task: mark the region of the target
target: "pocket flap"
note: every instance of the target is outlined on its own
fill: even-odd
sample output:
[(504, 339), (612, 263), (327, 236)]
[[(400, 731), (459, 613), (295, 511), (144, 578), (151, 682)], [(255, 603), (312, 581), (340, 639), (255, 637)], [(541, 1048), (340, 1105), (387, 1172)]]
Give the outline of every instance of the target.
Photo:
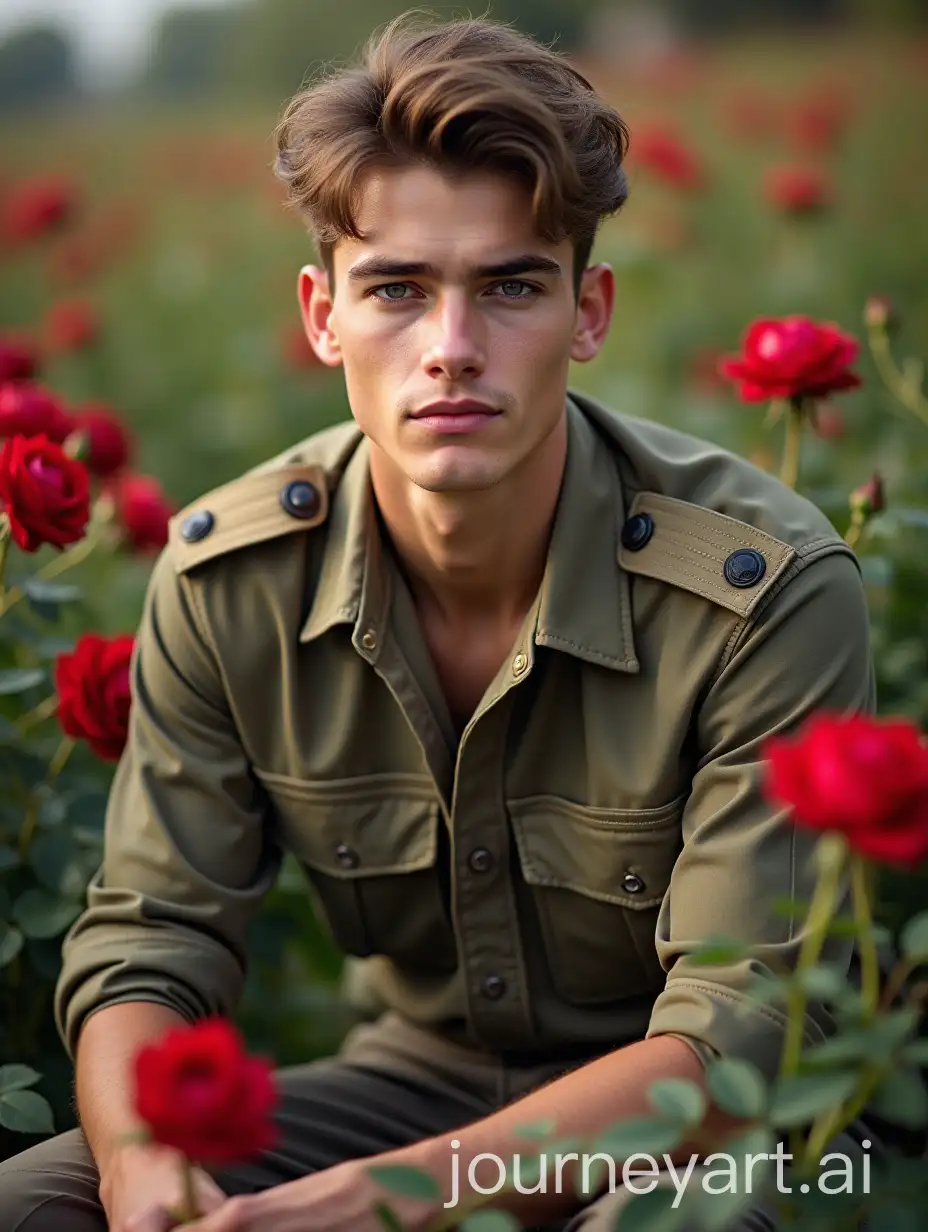
[(508, 805), (523, 874), (528, 884), (567, 889), (588, 897), (634, 910), (651, 908), (660, 903), (669, 887), (672, 871), (682, 843), (680, 820), (685, 802), (685, 796), (659, 809), (632, 811), (590, 808), (554, 796), (540, 795), (511, 801)]
[(334, 877), (348, 879), (412, 872), (432, 866), (436, 861), (439, 808), (429, 781), (418, 776), (380, 775), (328, 782), (304, 781), (279, 775), (257, 772), (274, 805), (285, 846), (306, 865)]

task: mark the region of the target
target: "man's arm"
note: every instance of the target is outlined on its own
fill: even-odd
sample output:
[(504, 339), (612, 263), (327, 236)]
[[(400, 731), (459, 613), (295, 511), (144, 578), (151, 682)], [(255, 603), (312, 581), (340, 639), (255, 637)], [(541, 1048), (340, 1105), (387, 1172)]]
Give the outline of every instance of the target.
[(239, 998), (244, 978), (244, 931), (279, 868), (279, 853), (267, 840), (263, 806), (227, 706), (219, 671), (189, 580), (177, 573), (169, 549), (154, 566), (136, 642), (132, 668), (132, 705), (127, 745), (116, 771), (108, 803), (103, 863), (89, 886), (87, 907), (66, 937), (54, 1008), (59, 1031), (75, 1063), (78, 1113), (100, 1171), (106, 1173), (123, 1132), (132, 1127), (130, 1061), (137, 1047), (159, 1037), (166, 1028), (211, 1014), (230, 1014)]

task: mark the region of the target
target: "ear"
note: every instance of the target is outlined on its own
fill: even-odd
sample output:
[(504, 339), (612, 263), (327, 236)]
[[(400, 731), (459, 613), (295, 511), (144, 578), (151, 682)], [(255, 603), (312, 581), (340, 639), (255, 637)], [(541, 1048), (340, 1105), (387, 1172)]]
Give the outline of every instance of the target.
[(583, 272), (578, 300), (575, 326), (570, 357), (577, 362), (588, 362), (598, 354), (607, 336), (613, 314), (615, 291), (615, 280), (612, 268), (606, 263), (600, 263), (587, 269)]
[(328, 284), (328, 278), (324, 269), (307, 264), (300, 270), (298, 278), (298, 297), (301, 315), (306, 334), (312, 348), (321, 363), (331, 367), (338, 367), (343, 360), (331, 320), (333, 303)]

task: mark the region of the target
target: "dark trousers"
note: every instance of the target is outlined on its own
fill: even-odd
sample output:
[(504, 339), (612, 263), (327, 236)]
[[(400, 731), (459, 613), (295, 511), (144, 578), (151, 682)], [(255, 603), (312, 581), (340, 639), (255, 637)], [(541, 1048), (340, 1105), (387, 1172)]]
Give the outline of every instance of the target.
[[(563, 1073), (563, 1063), (529, 1067), (505, 1065), (493, 1057), (439, 1039), (391, 1015), (353, 1029), (337, 1056), (279, 1071), (278, 1145), (260, 1158), (214, 1175), (227, 1195), (255, 1193), (351, 1159), (364, 1158), (454, 1130), (491, 1113)], [(107, 1232), (107, 1221), (98, 1196), (99, 1176), (82, 1132), (77, 1130), (61, 1134), (0, 1164), (0, 1232)], [(556, 1225), (565, 1232), (612, 1232), (620, 1206), (629, 1199), (620, 1182), (616, 1190), (590, 1203), (567, 1225)], [(741, 1232), (766, 1232), (776, 1226), (771, 1214), (757, 1209), (738, 1226)], [(854, 1144), (838, 1141), (829, 1149), (854, 1153)]]

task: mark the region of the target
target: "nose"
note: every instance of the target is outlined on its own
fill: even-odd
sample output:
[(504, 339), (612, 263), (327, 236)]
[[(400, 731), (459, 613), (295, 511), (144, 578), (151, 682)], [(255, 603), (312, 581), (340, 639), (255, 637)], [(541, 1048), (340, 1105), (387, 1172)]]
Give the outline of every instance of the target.
[(433, 312), (423, 319), (423, 327), (428, 333), (422, 356), (422, 367), (429, 376), (455, 381), (467, 376), (479, 376), (485, 370), (486, 358), (482, 322), (465, 294), (451, 293), (440, 297)]

